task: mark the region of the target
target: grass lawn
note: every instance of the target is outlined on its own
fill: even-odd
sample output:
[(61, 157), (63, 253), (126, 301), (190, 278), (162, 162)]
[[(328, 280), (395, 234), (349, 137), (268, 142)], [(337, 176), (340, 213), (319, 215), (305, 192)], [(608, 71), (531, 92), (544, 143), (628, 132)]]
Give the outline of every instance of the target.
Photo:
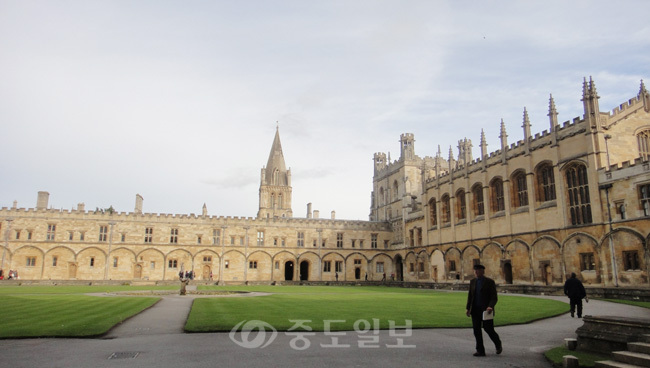
[(179, 289), (179, 286), (137, 286), (119, 285), (111, 286), (107, 285), (95, 286), (26, 286), (0, 286), (2, 313), (0, 313), (0, 338), (37, 337), (85, 337), (103, 334), (116, 324), (142, 311), (155, 303), (160, 298), (150, 297), (100, 297), (80, 295), (86, 293), (99, 293), (119, 291), (154, 290)]
[(612, 358), (607, 355), (596, 354), (577, 350), (572, 351), (563, 346), (560, 346), (545, 352), (545, 356), (548, 360), (552, 362), (554, 366), (562, 367), (563, 361), (563, 356), (568, 355), (572, 355), (578, 358), (580, 367), (595, 367), (595, 361), (599, 361), (608, 360)]
[(122, 297), (99, 297), (80, 295), (2, 295), (2, 313), (0, 313), (0, 338), (31, 337), (85, 337), (103, 334), (116, 324), (142, 311), (155, 303), (160, 298)]
[[(185, 327), (188, 332), (229, 331), (241, 321), (259, 320), (268, 323), (278, 330), (285, 331), (295, 325), (288, 320), (300, 319), (313, 321), (306, 324), (316, 331), (324, 331), (324, 320), (346, 320), (331, 324), (331, 330), (352, 330), (356, 321), (378, 319), (380, 328), (385, 329), (389, 328), (389, 321), (394, 321), (397, 326), (403, 326), (406, 320), (411, 320), (413, 328), (471, 327), (471, 319), (465, 316), (466, 292), (442, 292), (432, 290), (380, 287), (290, 286), (209, 286), (200, 289), (256, 291), (273, 292), (272, 296), (196, 299)], [(564, 313), (569, 309), (568, 304), (553, 300), (506, 295), (501, 294), (496, 309), (495, 325), (519, 324)]]
[(612, 302), (626, 304), (650, 309), (650, 302), (636, 301), (627, 300), (615, 299), (603, 299), (601, 300)]

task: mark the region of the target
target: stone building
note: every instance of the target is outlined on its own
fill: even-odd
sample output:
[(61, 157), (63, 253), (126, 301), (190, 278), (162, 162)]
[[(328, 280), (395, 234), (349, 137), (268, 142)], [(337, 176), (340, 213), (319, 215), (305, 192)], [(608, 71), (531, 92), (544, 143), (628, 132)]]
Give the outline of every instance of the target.
[(523, 139), (509, 145), (505, 125), (501, 121), (500, 150), (488, 153), (485, 137), (481, 132), (479, 159), (472, 158), (472, 140), (459, 140), (457, 159), (450, 146), (448, 158), (443, 158), (439, 148), (436, 156), (421, 158), (414, 154), (414, 134), (403, 134), (400, 139), (401, 154), (398, 160), (389, 163), (384, 153), (375, 153), (371, 220), (389, 222), (394, 231), (391, 246), (403, 250), (393, 253), (398, 277), (407, 280), (436, 281), (466, 280), (473, 277), (472, 265), (479, 262), (486, 265), (488, 274), (500, 283), (561, 285), (572, 271), (588, 284), (613, 285), (648, 285), (648, 238), (650, 231), (650, 176), (648, 157), (650, 150), (650, 97), (642, 81), (638, 95), (608, 113), (600, 112), (595, 83), (591, 79), (583, 84), (584, 117), (560, 124), (552, 95), (549, 104), (549, 129), (533, 136), (527, 110), (523, 112)]
[(400, 157), (393, 162), (385, 153), (374, 153), (374, 172), (369, 221), (325, 219), (308, 205), (306, 218), (293, 217), (291, 171), (285, 164), (278, 130), (275, 135), (266, 166), (261, 169), (258, 212), (255, 218), (209, 216), (205, 205), (201, 215), (144, 214), (142, 196), (136, 195), (134, 212), (86, 211), (83, 204), (72, 210), (48, 209), (49, 193), (39, 191), (35, 208), (0, 208), (2, 243), (2, 270), (17, 270), (21, 279), (50, 280), (174, 280), (182, 272), (193, 270), (197, 279), (224, 282), (267, 282), (291, 280), (329, 281), (378, 280), (393, 274), (397, 280), (428, 282), (462, 282), (472, 277), (472, 264), (480, 262), (487, 266), (487, 274), (503, 284), (562, 285), (568, 273), (575, 272), (588, 284), (648, 286), (650, 226), (650, 96), (642, 82), (638, 95), (608, 113), (600, 112), (595, 82), (584, 80), (583, 89), (584, 116), (559, 125), (553, 97), (549, 104), (549, 129), (533, 136), (527, 110), (523, 114), (523, 140), (509, 144), (504, 122), (501, 126), (500, 149), (489, 153), (483, 133), (479, 145), (480, 157), (473, 159), (471, 139), (459, 140), (457, 159), (451, 146), (445, 159), (439, 147), (436, 157), (417, 157), (413, 133), (400, 135)]

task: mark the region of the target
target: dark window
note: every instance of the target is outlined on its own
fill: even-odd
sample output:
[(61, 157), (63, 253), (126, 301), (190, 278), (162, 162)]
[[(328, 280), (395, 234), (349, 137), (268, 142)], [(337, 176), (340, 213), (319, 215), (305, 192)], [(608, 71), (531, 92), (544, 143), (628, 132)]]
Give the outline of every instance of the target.
[(442, 218), (442, 222), (445, 223), (449, 223), (450, 221), (450, 199), (448, 195), (444, 195), (441, 200), (442, 204), (441, 212)]
[(492, 211), (495, 212), (504, 211), (505, 209), (504, 197), (503, 182), (500, 178), (497, 178), (492, 181), (491, 187)]
[(574, 165), (566, 170), (566, 176), (569, 201), (569, 210), (572, 225), (588, 224), (592, 223), (589, 191), (586, 166), (582, 165)]
[(472, 189), (474, 205), (474, 214), (475, 216), (479, 216), (484, 215), (484, 206), (483, 189), (481, 184), (476, 184)]
[(437, 225), (436, 200), (435, 198), (432, 198), (429, 202), (430, 223), (430, 226), (435, 226)]
[(646, 184), (639, 187), (639, 192), (640, 196), (641, 206), (643, 210), (644, 216), (650, 216), (650, 184)]
[(537, 172), (537, 176), (539, 193), (539, 200), (542, 202), (554, 200), (556, 199), (555, 187), (553, 167), (549, 164), (545, 164), (539, 168)]
[(594, 254), (592, 253), (580, 253), (580, 266), (582, 271), (591, 270), (595, 270)]
[(456, 208), (457, 216), (458, 220), (462, 220), (466, 218), (466, 208), (465, 191), (461, 189), (461, 190), (457, 191), (456, 194)]
[(529, 205), (528, 204), (528, 194), (527, 189), (526, 174), (523, 172), (519, 172), (513, 177), (514, 191), (514, 204), (513, 202), (515, 208)]
[(639, 270), (640, 268), (639, 258), (638, 251), (624, 251), (623, 253), (623, 257), (624, 269), (627, 270)]

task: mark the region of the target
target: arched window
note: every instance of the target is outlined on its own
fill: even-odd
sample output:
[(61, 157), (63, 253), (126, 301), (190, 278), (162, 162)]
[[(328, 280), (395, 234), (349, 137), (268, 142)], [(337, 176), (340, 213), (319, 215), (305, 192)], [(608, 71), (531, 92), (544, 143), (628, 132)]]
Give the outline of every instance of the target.
[(553, 166), (548, 163), (544, 163), (537, 168), (536, 174), (538, 187), (537, 194), (538, 201), (542, 202), (551, 201), (556, 199), (554, 176)]
[(380, 187), (379, 194), (379, 198), (378, 202), (380, 206), (384, 205), (384, 188), (382, 187)]
[(445, 194), (441, 199), (441, 209), (442, 223), (449, 223), (451, 219), (450, 212), (450, 198), (448, 194)]
[(273, 173), (273, 185), (280, 185), (279, 180), (279, 170), (277, 169), (275, 169)]
[(462, 220), (466, 219), (466, 206), (465, 193), (464, 189), (461, 189), (456, 192), (455, 196), (456, 200), (455, 199), (456, 205), (456, 212), (457, 218), (458, 220)]
[(430, 225), (431, 226), (436, 226), (437, 224), (437, 206), (436, 199), (432, 198), (429, 202)]
[(278, 206), (281, 210), (283, 207), (283, 197), (282, 193), (279, 193), (278, 196)]
[(474, 216), (480, 216), (484, 215), (484, 207), (483, 188), (481, 183), (477, 183), (472, 187), (473, 203)]
[(275, 193), (271, 193), (271, 206), (269, 206), (273, 209), (275, 208), (276, 204), (276, 200)]
[(393, 184), (393, 196), (395, 200), (399, 199), (399, 185), (397, 180), (395, 180)]
[(513, 207), (517, 208), (528, 205), (528, 192), (527, 187), (526, 176), (525, 172), (520, 170), (515, 173), (512, 177), (513, 203)]
[(565, 170), (566, 176), (568, 200), (570, 216), (572, 225), (588, 224), (592, 222), (590, 202), (587, 172), (586, 166), (582, 164), (574, 164)]
[(637, 134), (638, 148), (639, 152), (639, 156), (643, 158), (643, 160), (647, 160), (650, 156), (650, 128)]
[(491, 193), (491, 210), (494, 212), (504, 211), (505, 209), (504, 197), (503, 180), (500, 178), (496, 178), (492, 180), (490, 185)]

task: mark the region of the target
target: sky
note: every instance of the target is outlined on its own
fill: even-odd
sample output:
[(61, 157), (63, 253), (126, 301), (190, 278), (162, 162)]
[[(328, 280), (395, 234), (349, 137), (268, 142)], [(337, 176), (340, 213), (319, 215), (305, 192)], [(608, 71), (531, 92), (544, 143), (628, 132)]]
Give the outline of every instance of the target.
[(260, 171), (267, 161), (275, 131), (279, 127), (286, 165), (292, 170), (293, 217), (306, 217), (307, 202), (326, 219), (334, 209), (337, 219), (368, 220), (375, 152), (385, 152), (398, 160), (400, 133), (414, 133), (417, 156), (434, 156), (440, 146), (445, 158), (451, 145), (457, 158), (458, 139), (471, 139), (478, 158), (481, 129), (485, 131), (489, 152), (499, 149), (499, 122), (504, 119), (510, 144), (522, 139), (523, 107), (528, 108), (533, 134), (548, 130), (548, 95), (553, 94), (561, 123), (582, 115), (582, 79), (592, 77), (599, 93), (601, 111), (608, 111), (638, 94), (641, 78), (650, 81), (650, 1), (433, 1), (336, 0), (332, 1), (172, 1), (150, 0), (78, 1), (0, 1), (0, 207), (35, 208), (38, 190), (50, 192), (50, 208), (70, 210), (85, 202), (86, 210), (112, 207), (121, 213), (134, 211), (136, 193), (144, 197), (144, 213), (200, 214), (204, 203), (210, 216), (257, 216)]

